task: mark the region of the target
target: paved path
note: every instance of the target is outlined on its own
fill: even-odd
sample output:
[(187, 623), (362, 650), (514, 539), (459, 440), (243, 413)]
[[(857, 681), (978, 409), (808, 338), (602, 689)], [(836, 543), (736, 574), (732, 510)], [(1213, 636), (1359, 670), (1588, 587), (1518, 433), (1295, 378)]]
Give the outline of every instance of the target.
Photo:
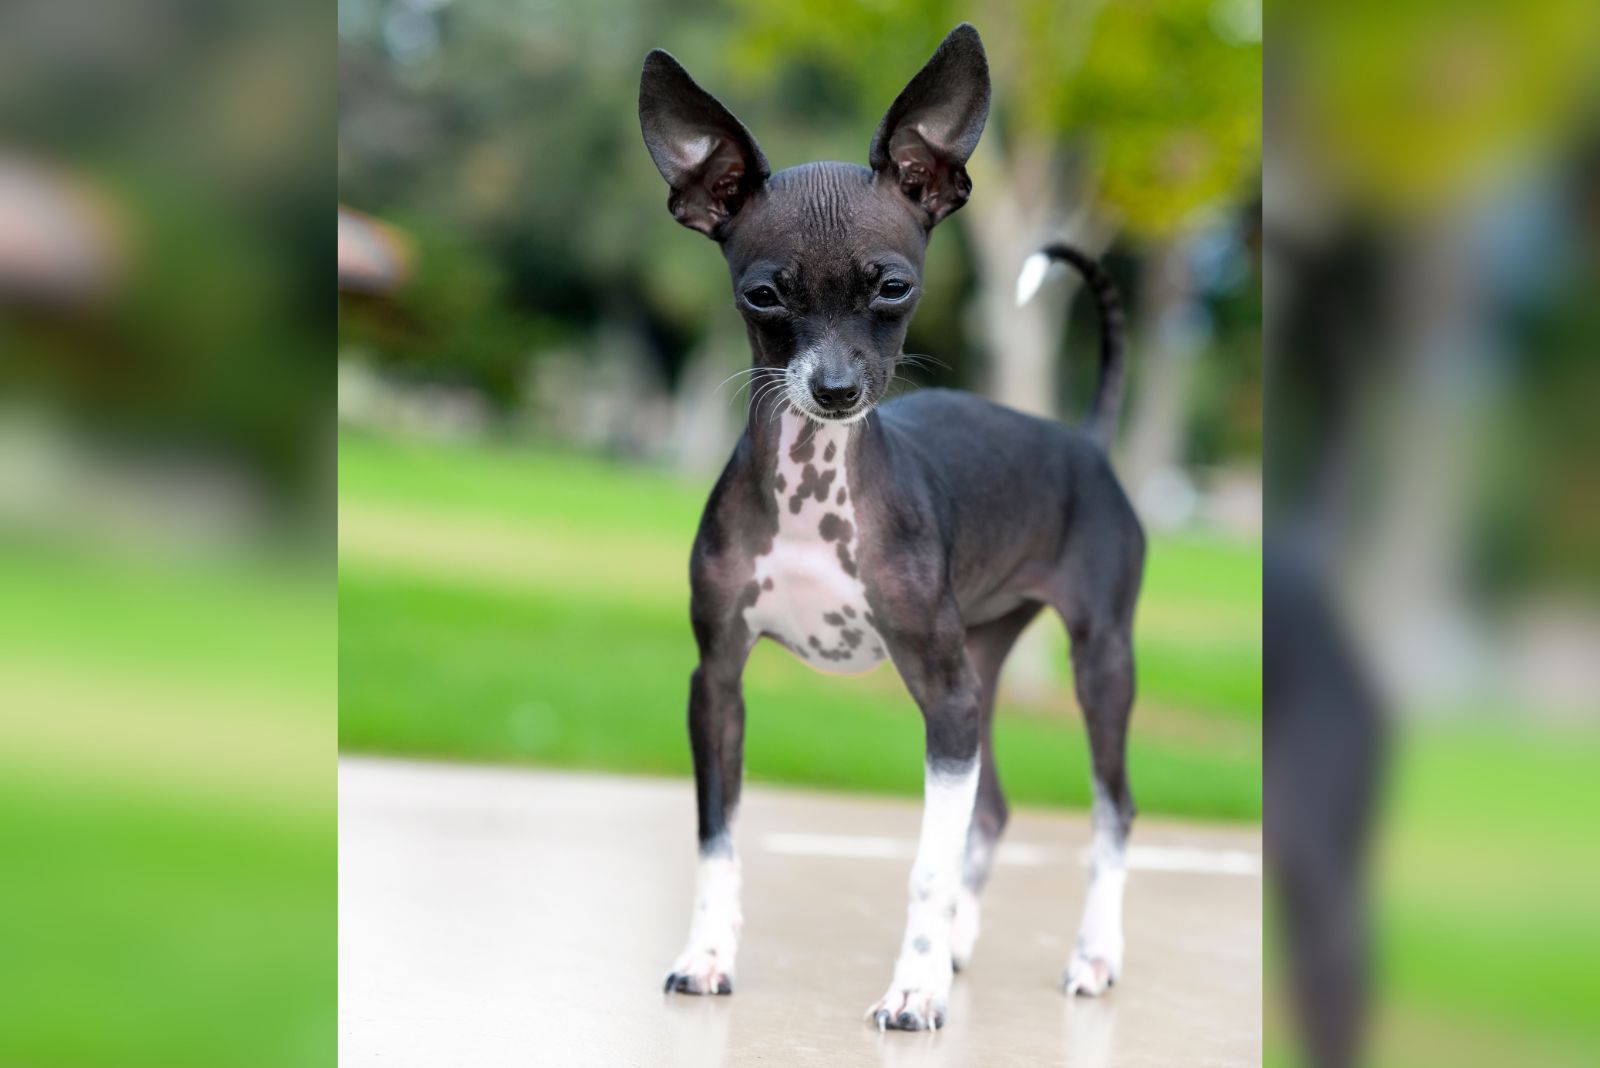
[(918, 804), (747, 786), (737, 834), (744, 857), (744, 934), (733, 998), (664, 997), (661, 981), (684, 936), (692, 887), (694, 810), (690, 782), (344, 758), (340, 766), (340, 1064), (441, 1068), (564, 1065), (975, 1066), (1257, 1065), (1261, 1055), (1261, 890), (1258, 830), (1142, 820), (1136, 825), (1127, 900), (1127, 956), (1124, 980), (1104, 1000), (1067, 1000), (1055, 985), (1071, 945), (1085, 884), (1082, 854), (1090, 835), (1082, 814), (1016, 813), (987, 894), (984, 931), (970, 968), (956, 978), (947, 1029), (935, 1034), (881, 1034), (861, 1019), (888, 981), (899, 938)]

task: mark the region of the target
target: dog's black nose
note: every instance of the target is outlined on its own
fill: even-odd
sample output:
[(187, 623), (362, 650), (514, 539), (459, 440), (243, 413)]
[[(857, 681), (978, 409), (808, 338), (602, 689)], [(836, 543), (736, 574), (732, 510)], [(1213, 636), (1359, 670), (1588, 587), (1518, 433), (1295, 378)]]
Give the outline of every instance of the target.
[(811, 391), (814, 400), (823, 411), (842, 411), (853, 407), (860, 398), (859, 384), (851, 380), (828, 380), (818, 379), (813, 381)]

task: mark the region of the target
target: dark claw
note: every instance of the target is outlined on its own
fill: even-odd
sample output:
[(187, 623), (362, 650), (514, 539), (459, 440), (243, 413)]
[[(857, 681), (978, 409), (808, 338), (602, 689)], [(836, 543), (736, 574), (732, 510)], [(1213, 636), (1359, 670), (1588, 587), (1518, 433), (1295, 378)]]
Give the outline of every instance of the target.
[(945, 1022), (944, 1012), (935, 1010), (932, 1020), (932, 1028), (935, 1030), (941, 1029)]
[(730, 979), (725, 976), (718, 980), (716, 991), (717, 995), (731, 995), (732, 991), (732, 987)]
[(671, 992), (678, 977), (675, 973), (669, 973), (666, 979), (663, 992)]

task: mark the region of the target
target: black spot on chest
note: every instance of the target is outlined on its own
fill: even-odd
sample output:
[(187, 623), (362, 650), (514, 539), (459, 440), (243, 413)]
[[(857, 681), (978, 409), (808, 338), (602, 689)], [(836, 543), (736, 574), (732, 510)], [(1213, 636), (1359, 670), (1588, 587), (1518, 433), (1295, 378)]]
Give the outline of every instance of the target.
[(847, 575), (853, 577), (857, 575), (856, 563), (850, 548), (855, 532), (852, 524), (835, 513), (830, 512), (825, 514), (819, 525), (819, 534), (824, 540), (836, 542), (836, 550), (841, 567)]
[(735, 608), (741, 612), (755, 605), (759, 599), (763, 587), (752, 578), (742, 589)]
[(837, 473), (836, 469), (830, 468), (824, 472), (819, 472), (813, 464), (807, 463), (801, 472), (801, 480), (789, 502), (790, 514), (798, 514), (805, 500), (813, 498), (820, 502), (826, 502)]
[(835, 513), (830, 512), (825, 514), (819, 525), (819, 534), (825, 541), (834, 541), (849, 542), (853, 537), (854, 533), (852, 524)]

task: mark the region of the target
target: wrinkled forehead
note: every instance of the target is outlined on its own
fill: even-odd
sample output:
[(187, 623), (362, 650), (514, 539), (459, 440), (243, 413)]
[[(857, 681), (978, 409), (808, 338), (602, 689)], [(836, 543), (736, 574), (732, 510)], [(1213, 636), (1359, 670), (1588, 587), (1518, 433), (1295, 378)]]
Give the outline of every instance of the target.
[(919, 270), (926, 243), (926, 232), (900, 197), (889, 195), (882, 186), (874, 184), (869, 169), (843, 164), (814, 164), (778, 172), (726, 240), (725, 251), (735, 272), (757, 260), (787, 266), (804, 264), (809, 273), (842, 273), (885, 258), (900, 258)]

